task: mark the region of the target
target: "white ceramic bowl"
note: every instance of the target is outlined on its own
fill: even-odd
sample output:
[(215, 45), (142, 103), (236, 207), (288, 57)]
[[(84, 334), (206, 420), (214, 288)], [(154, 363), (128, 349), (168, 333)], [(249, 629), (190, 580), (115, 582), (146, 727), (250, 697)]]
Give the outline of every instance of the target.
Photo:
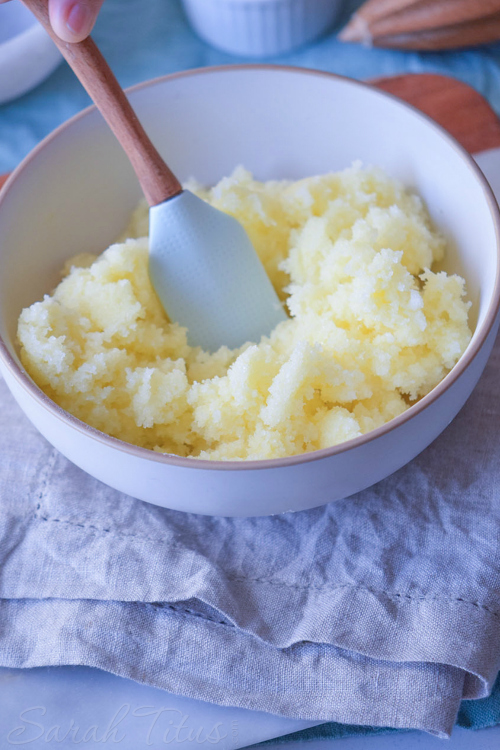
[(255, 57), (266, 57), (285, 53), (312, 41), (326, 32), (332, 25), (339, 13), (343, 0), (182, 0), (186, 14), (192, 26), (199, 36), (213, 46), (231, 54)]
[(28, 10), (18, 1), (0, 4), (0, 104), (7, 102), (25, 93), (36, 86), (49, 76), (62, 60), (60, 53), (50, 38)]
[[(125, 156), (95, 110), (91, 108), (68, 122), (45, 140), (11, 176), (0, 199), (0, 369), (19, 404), (42, 434), (74, 463), (102, 481), (130, 495), (170, 508), (198, 513), (241, 516), (270, 514), (313, 507), (350, 495), (377, 482), (410, 461), (441, 433), (469, 397), (490, 354), (499, 320), (499, 214), (492, 192), (472, 159), (452, 138), (425, 116), (391, 96), (360, 83), (315, 71), (263, 66), (242, 66), (186, 72), (135, 87), (130, 98), (156, 145), (182, 180), (194, 175), (204, 183), (213, 184), (242, 162), (260, 179), (296, 178), (343, 168), (357, 158), (380, 166), (423, 196), (437, 225), (450, 237), (451, 247), (445, 266), (466, 276), (474, 337), (460, 362), (430, 394), (385, 426), (336, 447), (289, 458), (250, 462), (211, 462), (157, 454), (113, 439), (80, 422), (50, 401), (27, 376), (18, 360), (15, 337), (19, 312), (56, 285), (62, 262), (75, 253), (106, 247), (118, 235), (141, 194)], [(469, 450), (465, 434), (462, 450)]]

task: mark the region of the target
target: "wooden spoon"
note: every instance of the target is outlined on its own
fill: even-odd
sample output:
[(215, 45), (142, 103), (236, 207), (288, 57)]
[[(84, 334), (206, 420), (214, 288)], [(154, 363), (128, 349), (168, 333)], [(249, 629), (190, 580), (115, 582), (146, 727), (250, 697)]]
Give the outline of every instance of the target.
[(150, 277), (161, 302), (170, 319), (188, 328), (189, 343), (214, 351), (224, 344), (234, 349), (247, 341), (257, 342), (287, 316), (244, 229), (236, 219), (216, 209), (183, 188), (149, 139), (119, 84), (91, 37), (79, 43), (69, 43), (62, 40), (53, 32), (49, 19), (48, 0), (22, 0), (48, 32), (102, 114), (130, 160), (150, 207)]

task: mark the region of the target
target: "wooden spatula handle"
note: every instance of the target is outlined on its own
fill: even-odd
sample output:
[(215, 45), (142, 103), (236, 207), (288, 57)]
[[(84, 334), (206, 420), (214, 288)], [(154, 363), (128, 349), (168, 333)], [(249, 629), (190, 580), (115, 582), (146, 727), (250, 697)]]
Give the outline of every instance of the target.
[(80, 43), (69, 43), (62, 40), (55, 34), (50, 23), (48, 9), (48, 0), (22, 0), (49, 34), (85, 88), (105, 119), (125, 151), (135, 171), (147, 200), (152, 207), (182, 192), (182, 186), (161, 157), (145, 132), (121, 87), (96, 45), (90, 37)]

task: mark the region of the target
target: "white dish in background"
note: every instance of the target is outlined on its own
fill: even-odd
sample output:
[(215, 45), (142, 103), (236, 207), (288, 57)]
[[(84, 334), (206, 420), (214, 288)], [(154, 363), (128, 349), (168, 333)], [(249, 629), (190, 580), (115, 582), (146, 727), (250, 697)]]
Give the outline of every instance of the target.
[[(498, 328), (500, 300), (499, 211), (489, 185), (473, 160), (455, 140), (426, 116), (391, 96), (359, 82), (317, 71), (259, 65), (224, 67), (185, 72), (137, 86), (130, 93), (131, 101), (153, 141), (182, 181), (194, 175), (204, 184), (214, 184), (242, 163), (261, 180), (300, 177), (342, 169), (356, 159), (379, 166), (423, 197), (437, 226), (452, 240), (444, 269), (465, 276), (471, 306), (470, 324), (475, 333), (464, 355), (440, 384), (403, 414), (371, 432), (334, 447), (280, 459), (253, 461), (209, 461), (156, 453), (112, 438), (85, 424), (54, 404), (29, 378), (20, 363), (15, 341), (18, 317), (22, 309), (41, 297), (59, 281), (59, 270), (70, 255), (107, 247), (120, 234), (141, 193), (126, 157), (94, 107), (71, 119), (40, 144), (11, 176), (0, 196), (0, 369), (16, 400), (40, 432), (71, 461), (101, 481), (131, 496), (169, 508), (208, 515), (256, 516), (308, 509), (354, 494), (388, 476), (420, 453), (444, 430), (466, 401), (485, 367)], [(469, 449), (464, 434), (463, 451)]]
[(312, 41), (328, 31), (337, 17), (343, 0), (182, 0), (186, 14), (193, 28), (199, 36), (213, 46), (231, 54), (258, 57), (267, 57), (285, 53)]
[(20, 96), (36, 86), (49, 76), (61, 61), (62, 57), (50, 38), (28, 10), (18, 1), (0, 4), (0, 104), (10, 101)]

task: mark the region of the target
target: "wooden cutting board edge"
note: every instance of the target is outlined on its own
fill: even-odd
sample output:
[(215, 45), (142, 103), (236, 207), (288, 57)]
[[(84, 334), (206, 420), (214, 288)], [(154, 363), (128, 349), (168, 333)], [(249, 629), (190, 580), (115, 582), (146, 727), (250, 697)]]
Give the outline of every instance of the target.
[[(370, 80), (371, 84), (406, 101), (430, 116), (447, 130), (471, 153), (475, 153), (500, 146), (500, 120), (485, 98), (470, 86), (454, 78), (438, 74), (420, 74), (416, 73)], [(6, 180), (9, 175), (0, 175), (0, 189)]]
[(486, 99), (472, 87), (454, 78), (437, 74), (405, 74), (405, 75), (374, 79), (370, 83), (387, 92), (399, 97), (431, 117), (455, 137), (468, 152), (472, 154), (494, 148), (500, 147), (500, 120)]

